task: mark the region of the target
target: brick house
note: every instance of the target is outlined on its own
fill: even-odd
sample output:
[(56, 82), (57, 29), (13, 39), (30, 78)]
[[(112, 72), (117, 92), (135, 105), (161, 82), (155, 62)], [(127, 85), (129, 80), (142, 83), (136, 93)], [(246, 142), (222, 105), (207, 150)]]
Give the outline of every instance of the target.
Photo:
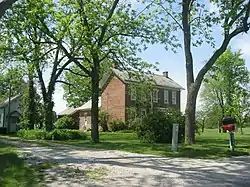
[[(129, 85), (139, 81), (139, 80), (132, 76), (126, 71), (122, 71), (112, 68), (110, 72), (104, 76), (100, 82), (101, 96), (102, 100), (101, 101), (101, 109), (105, 110), (111, 115), (113, 119), (117, 119), (125, 121), (127, 120), (126, 109), (127, 108), (133, 105), (133, 103), (136, 99), (136, 93), (130, 92), (129, 89)], [(183, 89), (180, 85), (170, 78), (168, 76), (168, 72), (164, 72), (163, 75), (159, 75), (155, 74), (149, 76), (154, 81), (154, 89), (152, 95), (152, 104), (156, 107), (161, 109), (164, 108), (172, 107), (180, 110), (180, 104), (181, 100), (180, 98), (180, 94)]]
[[(110, 116), (114, 119), (126, 121), (128, 117), (126, 113), (126, 108), (130, 107), (136, 99), (135, 95), (128, 91), (130, 85), (138, 81), (126, 71), (121, 71), (112, 67), (108, 73), (104, 75), (100, 83), (101, 96), (99, 98), (99, 107), (100, 109), (108, 112)], [(158, 75), (156, 74), (150, 75), (154, 83), (154, 89), (152, 95), (152, 100), (154, 107), (161, 108), (165, 108), (172, 107), (180, 110), (180, 100), (181, 102), (180, 94), (183, 89), (180, 85), (170, 78), (168, 76), (168, 72), (164, 72), (163, 75)], [(73, 109), (67, 109), (71, 111), (68, 115), (72, 115), (79, 124), (79, 129), (86, 129), (90, 128), (91, 116), (91, 100), (82, 106), (78, 108)], [(63, 112), (58, 115), (62, 116)]]

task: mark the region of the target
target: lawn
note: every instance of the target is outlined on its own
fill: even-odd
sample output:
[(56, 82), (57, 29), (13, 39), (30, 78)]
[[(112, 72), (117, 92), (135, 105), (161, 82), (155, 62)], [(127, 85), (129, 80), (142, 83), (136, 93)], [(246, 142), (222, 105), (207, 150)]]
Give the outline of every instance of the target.
[(239, 132), (235, 133), (236, 147), (235, 151), (231, 152), (229, 148), (229, 142), (227, 133), (218, 133), (217, 129), (205, 129), (205, 132), (200, 134), (201, 135), (196, 134), (196, 144), (191, 146), (180, 145), (179, 152), (174, 154), (171, 150), (171, 144), (155, 144), (143, 143), (138, 140), (135, 133), (124, 133), (120, 132), (114, 133), (107, 132), (109, 133), (100, 132), (100, 143), (96, 144), (91, 143), (90, 138), (90, 133), (88, 140), (73, 140), (62, 142), (64, 143), (79, 146), (99, 148), (103, 149), (118, 150), (130, 152), (147, 154), (151, 154), (169, 157), (179, 157), (202, 158), (215, 158), (235, 156), (249, 155), (250, 151), (250, 128), (244, 128), (244, 133), (242, 136)]
[(20, 158), (19, 158), (15, 147), (4, 144), (0, 142), (0, 186), (7, 187), (28, 187), (41, 186), (37, 184), (40, 178), (41, 180), (41, 176), (37, 175), (37, 173), (34, 169), (34, 168), (30, 167), (24, 163), (24, 161)]

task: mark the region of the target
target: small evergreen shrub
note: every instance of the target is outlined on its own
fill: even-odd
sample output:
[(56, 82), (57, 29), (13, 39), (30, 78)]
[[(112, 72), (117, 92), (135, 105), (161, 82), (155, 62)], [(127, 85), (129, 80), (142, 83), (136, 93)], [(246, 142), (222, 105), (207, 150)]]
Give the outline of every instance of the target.
[(113, 132), (125, 130), (129, 129), (128, 128), (128, 127), (125, 123), (124, 121), (120, 120), (114, 120), (110, 122), (109, 125), (109, 130)]
[(55, 128), (58, 129), (79, 129), (79, 128), (72, 118), (73, 117), (67, 116), (63, 116), (63, 117), (58, 119), (55, 124)]

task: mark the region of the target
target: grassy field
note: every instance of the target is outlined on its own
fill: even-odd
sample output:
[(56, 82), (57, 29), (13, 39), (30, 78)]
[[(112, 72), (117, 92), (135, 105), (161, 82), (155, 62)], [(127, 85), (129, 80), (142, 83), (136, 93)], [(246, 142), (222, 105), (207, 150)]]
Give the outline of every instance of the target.
[(139, 141), (134, 133), (119, 133), (121, 132), (113, 133), (100, 133), (100, 143), (96, 144), (91, 143), (89, 133), (89, 140), (81, 140), (75, 141), (73, 140), (69, 141), (65, 141), (64, 143), (78, 146), (91, 147), (105, 149), (118, 150), (130, 152), (147, 154), (151, 154), (170, 157), (179, 157), (202, 158), (215, 158), (246, 155), (249, 155), (250, 151), (250, 128), (244, 128), (244, 133), (242, 136), (239, 132), (235, 133), (236, 147), (235, 151), (231, 152), (229, 148), (229, 138), (227, 133), (220, 133), (215, 129), (205, 129), (205, 132), (200, 134), (201, 135), (196, 134), (196, 138), (197, 144), (190, 146), (180, 145), (179, 152), (174, 154), (171, 150), (171, 144), (155, 144), (143, 143)]
[(0, 186), (7, 187), (29, 187), (40, 186), (38, 181), (40, 180), (42, 176), (37, 175), (37, 173), (34, 168), (28, 167), (21, 158), (19, 158), (17, 153), (15, 147), (10, 146), (2, 143), (0, 143)]

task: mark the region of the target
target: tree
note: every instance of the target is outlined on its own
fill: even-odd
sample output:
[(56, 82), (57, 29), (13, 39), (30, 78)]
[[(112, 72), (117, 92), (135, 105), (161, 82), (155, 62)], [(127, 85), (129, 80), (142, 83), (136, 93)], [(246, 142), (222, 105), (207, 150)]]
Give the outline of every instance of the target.
[[(48, 130), (52, 130), (53, 124), (53, 116), (54, 118), (53, 109), (54, 105), (53, 100), (53, 95), (55, 90), (55, 86), (64, 69), (72, 62), (63, 55), (58, 46), (49, 40), (45, 33), (46, 28), (49, 27), (55, 26), (54, 33), (58, 38), (63, 37), (65, 33), (65, 29), (59, 25), (61, 17), (60, 15), (60, 11), (56, 12), (56, 5), (51, 1), (26, 1), (21, 1), (13, 6), (13, 9), (4, 16), (1, 23), (2, 25), (2, 34), (5, 38), (5, 42), (3, 42), (3, 48), (6, 54), (23, 66), (27, 70), (30, 86), (32, 86), (32, 79), (37, 76), (40, 85), (44, 106), (44, 114), (46, 129)], [(45, 80), (47, 77), (43, 75), (44, 71), (50, 69), (51, 69), (51, 73), (47, 86)], [(65, 21), (64, 24), (68, 24)]]
[(41, 98), (36, 89), (34, 85), (34, 80), (28, 80), (28, 84), (27, 82), (25, 89), (23, 91), (21, 103), (21, 120), (20, 118), (21, 127), (25, 129), (33, 129), (36, 127), (42, 128), (43, 126), (44, 119), (43, 110), (43, 106), (41, 102)]
[(201, 94), (202, 101), (203, 101), (206, 108), (214, 108), (219, 106), (220, 110), (220, 118), (221, 118), (227, 115), (231, 116), (235, 116), (238, 124), (242, 127), (243, 123), (244, 114), (248, 109), (249, 101), (249, 94), (248, 85), (250, 80), (249, 73), (245, 65), (244, 59), (242, 59), (240, 51), (234, 52), (229, 48), (224, 54), (219, 57), (214, 66), (209, 72), (205, 78), (204, 87)]
[(58, 39), (51, 28), (49, 26), (45, 29), (47, 36), (53, 39), (53, 44), (57, 44), (67, 57), (68, 59), (73, 61), (81, 70), (84, 75), (91, 78), (91, 97), (92, 103), (91, 116), (91, 135), (93, 142), (99, 142), (98, 121), (98, 98), (100, 93), (99, 86), (101, 64), (104, 64), (108, 61), (116, 62), (126, 69), (136, 68), (143, 72), (146, 63), (142, 63), (141, 59), (137, 57), (137, 52), (139, 52), (146, 48), (146, 45), (140, 45), (147, 43), (152, 43), (156, 42), (156, 37), (155, 33), (157, 29), (161, 30), (152, 21), (152, 14), (148, 12), (147, 6), (141, 11), (133, 10), (131, 3), (123, 2), (116, 0), (111, 1), (107, 0), (101, 1), (97, 0), (94, 4), (91, 0), (84, 1), (80, 0), (74, 1), (68, 1), (64, 0), (62, 4), (61, 13), (61, 25), (65, 25), (65, 21), (70, 20), (71, 25), (68, 26), (67, 34), (62, 38)]
[[(63, 85), (64, 93), (64, 98), (67, 102), (68, 107), (78, 107), (82, 105), (86, 102), (91, 99), (91, 79), (84, 74), (82, 74), (81, 70), (78, 66), (74, 65), (72, 67), (68, 68), (65, 69), (63, 80), (67, 83)], [(104, 75), (109, 72), (112, 65), (112, 61), (107, 61), (106, 63), (102, 63), (101, 65), (100, 72), (100, 80), (102, 79)]]
[(5, 11), (11, 7), (13, 3), (14, 4), (17, 0), (1, 0), (0, 3), (0, 18), (4, 15)]
[[(183, 35), (183, 44), (184, 48), (186, 69), (187, 89), (187, 100), (185, 112), (186, 119), (185, 120), (186, 128), (185, 137), (185, 141), (187, 144), (191, 144), (195, 143), (195, 116), (197, 95), (204, 77), (219, 57), (224, 53), (232, 39), (238, 35), (249, 30), (249, 23), (248, 21), (250, 9), (250, 1), (236, 0), (225, 1), (211, 0), (210, 3), (213, 3), (218, 9), (218, 13), (214, 11), (212, 12), (208, 11), (208, 6), (205, 2), (190, 0), (182, 0), (180, 4), (176, 1), (156, 1), (154, 2), (162, 9), (166, 16), (163, 20), (166, 22), (173, 31), (177, 31), (180, 30)], [(194, 63), (192, 50), (192, 46), (196, 47), (201, 45), (204, 42), (208, 43), (216, 48), (214, 53), (210, 56), (195, 78), (193, 69)], [(216, 47), (213, 41), (212, 33), (215, 26), (221, 27), (222, 33), (222, 42), (220, 46)], [(178, 40), (174, 32), (173, 40), (174, 41), (178, 41)], [(174, 46), (181, 46), (178, 42)]]
[[(22, 95), (25, 85), (21, 71), (18, 69), (15, 68), (7, 70), (5, 69), (0, 72), (0, 103), (5, 100), (9, 97), (12, 97), (18, 95)], [(11, 93), (9, 96), (10, 88), (11, 89)]]

